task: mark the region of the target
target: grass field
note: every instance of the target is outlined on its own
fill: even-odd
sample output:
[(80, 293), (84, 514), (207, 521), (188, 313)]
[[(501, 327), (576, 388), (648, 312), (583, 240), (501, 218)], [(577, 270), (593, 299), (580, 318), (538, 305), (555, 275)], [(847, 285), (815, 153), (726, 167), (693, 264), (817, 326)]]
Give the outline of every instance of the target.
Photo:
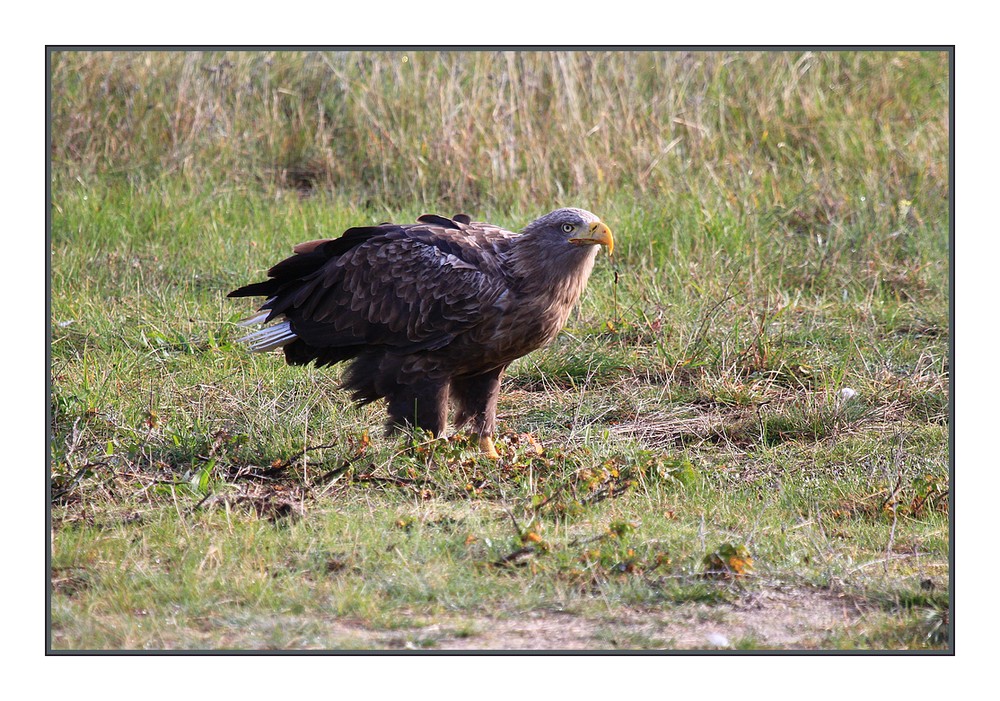
[[(51, 645), (53, 649), (863, 649), (949, 649), (949, 56), (937, 53), (54, 53), (52, 54), (51, 305)], [(556, 343), (511, 365), (499, 405), (499, 462), (482, 459), (463, 440), (383, 439), (381, 406), (352, 407), (337, 389), (338, 369), (288, 368), (279, 355), (251, 356), (235, 341), (252, 302), (224, 298), (229, 290), (256, 279), (297, 242), (334, 235), (355, 224), (464, 212), (515, 229), (557, 206), (581, 206), (598, 214), (616, 233), (615, 258), (601, 257), (579, 308)]]

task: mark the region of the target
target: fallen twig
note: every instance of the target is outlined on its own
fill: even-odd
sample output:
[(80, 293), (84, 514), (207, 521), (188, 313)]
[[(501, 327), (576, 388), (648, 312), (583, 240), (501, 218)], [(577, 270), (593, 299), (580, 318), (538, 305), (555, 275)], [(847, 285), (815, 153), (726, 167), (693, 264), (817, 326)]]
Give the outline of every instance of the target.
[(524, 564), (519, 560), (523, 560), (526, 556), (534, 554), (538, 549), (533, 546), (526, 546), (516, 550), (509, 554), (491, 563), (492, 566), (497, 567), (520, 566)]

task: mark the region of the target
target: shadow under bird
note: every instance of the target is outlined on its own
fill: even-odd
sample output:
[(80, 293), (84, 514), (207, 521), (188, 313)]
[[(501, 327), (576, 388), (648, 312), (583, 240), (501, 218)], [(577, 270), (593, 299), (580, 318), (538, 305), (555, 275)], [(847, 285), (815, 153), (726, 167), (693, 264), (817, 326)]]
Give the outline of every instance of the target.
[(470, 424), (481, 450), (491, 458), (499, 457), (492, 440), (495, 433), (497, 403), (502, 375), (510, 362), (553, 341), (585, 288), (601, 244), (613, 252), (614, 240), (610, 229), (595, 215), (579, 208), (562, 208), (541, 216), (517, 233), (458, 214), (451, 218), (423, 214), (416, 223), (353, 227), (340, 237), (295, 245), (293, 255), (270, 268), (267, 281), (250, 284), (229, 293), (228, 297), (266, 297), (258, 313), (240, 323), (269, 325), (240, 339), (254, 351), (282, 349), (288, 364), (324, 366), (349, 361), (342, 384), (356, 402), (366, 403), (385, 398), (388, 406), (387, 432), (414, 425), (440, 437), (446, 429), (450, 405), (456, 430)]

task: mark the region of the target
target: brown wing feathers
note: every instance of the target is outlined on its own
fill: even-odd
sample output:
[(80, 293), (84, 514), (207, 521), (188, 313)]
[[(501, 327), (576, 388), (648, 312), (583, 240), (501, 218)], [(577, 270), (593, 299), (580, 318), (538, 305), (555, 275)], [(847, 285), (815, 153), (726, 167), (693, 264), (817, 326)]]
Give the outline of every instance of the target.
[[(298, 245), (294, 248), (295, 254), (271, 267), (268, 272), (269, 280), (247, 285), (230, 292), (227, 296), (231, 298), (261, 296), (270, 298), (288, 291), (301, 283), (302, 279), (322, 268), (327, 262), (380, 233), (377, 227), (367, 227), (362, 231), (351, 229), (338, 239), (312, 241)], [(266, 303), (262, 309), (271, 307)], [(274, 318), (275, 312), (267, 320)]]
[(262, 296), (269, 298), (260, 309), (268, 311), (267, 322), (283, 316), (288, 320), (282, 332), (265, 329), (255, 338), (258, 350), (284, 346), (287, 361), (296, 365), (314, 360), (324, 366), (356, 356), (366, 346), (375, 345), (413, 352), (441, 348), (453, 340), (457, 332), (479, 318), (483, 302), (490, 302), (497, 294), (481, 295), (488, 283), (476, 266), (468, 262), (475, 239), (460, 233), (471, 219), (461, 214), (458, 222), (435, 215), (422, 215), (416, 225), (403, 226), (392, 224), (353, 228), (337, 239), (311, 241), (295, 246), (295, 254), (269, 269), (269, 280), (242, 287), (230, 293), (229, 297)]

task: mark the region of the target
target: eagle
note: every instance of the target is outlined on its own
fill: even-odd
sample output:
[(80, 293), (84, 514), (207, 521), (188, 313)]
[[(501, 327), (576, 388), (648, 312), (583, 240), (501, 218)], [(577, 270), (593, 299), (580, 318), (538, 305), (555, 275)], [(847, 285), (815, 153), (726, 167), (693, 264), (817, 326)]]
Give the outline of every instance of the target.
[(427, 213), (411, 224), (386, 223), (349, 228), (339, 238), (310, 241), (293, 247), (294, 255), (269, 268), (268, 279), (230, 291), (229, 297), (265, 297), (257, 313), (239, 324), (270, 324), (240, 339), (255, 353), (282, 348), (287, 364), (326, 366), (349, 361), (341, 385), (358, 404), (387, 399), (387, 433), (416, 426), (439, 438), (446, 430), (450, 407), (456, 431), (469, 425), (480, 450), (491, 459), (499, 458), (493, 440), (501, 379), (510, 362), (553, 341), (585, 288), (601, 244), (612, 254), (614, 241), (610, 228), (595, 215), (579, 208), (561, 208), (539, 217), (518, 233), (459, 214), (449, 218)]

